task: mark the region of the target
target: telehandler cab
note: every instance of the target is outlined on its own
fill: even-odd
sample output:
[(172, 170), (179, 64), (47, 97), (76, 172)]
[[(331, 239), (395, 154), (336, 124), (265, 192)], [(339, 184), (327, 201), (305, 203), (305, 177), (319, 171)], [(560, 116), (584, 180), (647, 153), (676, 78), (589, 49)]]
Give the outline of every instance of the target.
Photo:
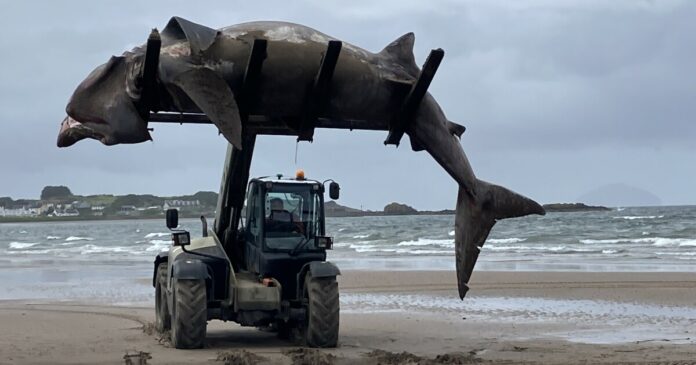
[[(304, 178), (304, 173), (299, 170), (295, 179), (285, 179), (281, 176), (256, 178), (249, 180), (246, 198), (246, 209), (238, 209), (242, 200), (232, 194), (231, 185), (241, 180), (229, 175), (225, 170), (214, 228), (209, 230), (203, 216), (203, 237), (191, 239), (188, 231), (178, 229), (178, 210), (168, 209), (166, 217), (167, 226), (172, 232), (173, 244), (169, 251), (158, 254), (155, 260), (153, 282), (156, 294), (156, 327), (159, 332), (171, 331), (171, 341), (177, 349), (199, 348), (204, 345), (208, 320), (234, 321), (244, 326), (268, 327), (278, 331), (280, 336), (298, 335), (309, 347), (335, 347), (338, 341), (339, 319), (339, 293), (336, 278), (340, 273), (335, 265), (326, 261), (326, 250), (332, 249), (332, 238), (325, 235), (324, 198), (325, 183)], [(331, 180), (329, 191), (330, 199), (339, 199), (339, 185)], [(229, 199), (237, 202), (236, 208), (225, 208)], [(230, 221), (232, 216), (240, 217), (244, 213), (244, 220), (237, 218), (235, 225)], [(228, 162), (232, 159), (235, 149), (229, 149)]]

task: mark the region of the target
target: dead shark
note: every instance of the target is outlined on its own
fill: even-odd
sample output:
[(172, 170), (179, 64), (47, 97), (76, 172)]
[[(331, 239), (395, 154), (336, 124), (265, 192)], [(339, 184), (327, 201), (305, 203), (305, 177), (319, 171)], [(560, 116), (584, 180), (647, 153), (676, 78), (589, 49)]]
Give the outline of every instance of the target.
[[(145, 92), (146, 46), (139, 47), (113, 58), (96, 69), (77, 87), (66, 108), (67, 116), (62, 123), (57, 142), (59, 147), (67, 147), (84, 138), (96, 139), (107, 145), (151, 141), (148, 123), (149, 111), (205, 114), (231, 144), (241, 150), (242, 136), (253, 128), (254, 121), (243, 115), (262, 115), (277, 123), (281, 131), (274, 134), (302, 134), (301, 116), (306, 108), (308, 95), (329, 43), (337, 39), (305, 26), (282, 22), (255, 22), (239, 24), (216, 30), (174, 16), (161, 33), (161, 43), (149, 97)], [(456, 206), (455, 231), (456, 265), (460, 299), (464, 297), (479, 253), (491, 229), (497, 220), (534, 214), (545, 214), (544, 209), (534, 201), (502, 187), (477, 179), (460, 143), (464, 127), (448, 120), (433, 96), (426, 92), (405, 128), (415, 151), (426, 150), (460, 186)], [(376, 54), (343, 42), (333, 73), (326, 102), (320, 112), (323, 118), (336, 121), (357, 121), (367, 129), (388, 130), (410, 87), (415, 83), (422, 71), (416, 64), (413, 53), (414, 35), (408, 32)], [(253, 97), (239, 103), (240, 95), (244, 94), (244, 79), (252, 46), (259, 38), (267, 42), (263, 64)], [(353, 123), (342, 123), (343, 128), (353, 128)]]

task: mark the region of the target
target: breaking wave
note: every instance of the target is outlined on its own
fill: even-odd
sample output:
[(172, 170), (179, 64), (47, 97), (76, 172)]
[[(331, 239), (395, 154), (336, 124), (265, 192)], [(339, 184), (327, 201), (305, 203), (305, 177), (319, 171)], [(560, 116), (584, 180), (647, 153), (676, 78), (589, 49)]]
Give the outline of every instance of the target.
[(492, 239), (487, 239), (486, 241), (487, 243), (500, 244), (518, 243), (526, 241), (526, 238), (522, 238), (512, 237), (512, 238)]
[(454, 247), (454, 241), (450, 239), (435, 239), (423, 238), (419, 238), (415, 241), (403, 241), (398, 243), (397, 246), (431, 246), (450, 247)]
[(169, 236), (172, 234), (168, 232), (155, 232), (153, 233), (149, 233), (144, 236), (144, 238), (148, 238), (161, 237)]
[(618, 244), (623, 243), (646, 244), (651, 244), (655, 246), (677, 246), (681, 247), (686, 246), (696, 246), (696, 239), (678, 238), (650, 237), (645, 237), (641, 238), (627, 238), (605, 239), (583, 239), (579, 241), (584, 244)]
[(93, 241), (94, 239), (95, 238), (87, 237), (71, 236), (67, 238), (64, 240), (68, 242), (77, 241)]
[(613, 217), (615, 219), (636, 220), (639, 219), (657, 219), (664, 218), (664, 215), (652, 215), (650, 216), (621, 216)]
[(17, 250), (18, 249), (24, 249), (32, 247), (38, 244), (39, 243), (20, 242), (10, 242), (9, 244), (9, 248)]

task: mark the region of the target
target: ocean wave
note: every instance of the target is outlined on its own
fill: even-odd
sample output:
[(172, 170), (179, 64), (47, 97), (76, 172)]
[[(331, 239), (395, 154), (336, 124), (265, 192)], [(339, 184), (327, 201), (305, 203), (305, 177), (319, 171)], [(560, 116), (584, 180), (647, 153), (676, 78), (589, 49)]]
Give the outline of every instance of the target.
[(447, 234), (450, 236), (454, 236), (455, 235), (455, 231), (453, 230), (452, 230)]
[(17, 255), (18, 254), (29, 254), (33, 255), (42, 254), (47, 254), (52, 252), (54, 250), (47, 249), (43, 249), (41, 250), (16, 250), (8, 251), (9, 254)]
[(397, 250), (398, 249), (381, 247), (379, 249), (377, 246), (363, 245), (365, 246), (360, 246), (354, 247), (354, 250), (359, 253), (370, 252), (396, 252)]
[(144, 238), (149, 239), (147, 238), (162, 237), (169, 236), (172, 234), (168, 232), (155, 232), (153, 233), (149, 233), (144, 236)]
[(518, 252), (522, 253), (531, 252), (547, 253), (552, 254), (596, 254), (600, 253), (609, 254), (623, 252), (623, 250), (603, 250), (588, 248), (581, 248), (562, 246), (508, 246), (486, 245), (481, 249), (485, 251), (487, 250), (499, 252)]
[(57, 236), (50, 236), (50, 235), (46, 237), (46, 240), (58, 240), (62, 239), (61, 237)]
[(514, 251), (518, 250), (525, 251), (558, 251), (565, 250), (567, 246), (497, 246), (492, 244), (488, 244), (483, 246), (482, 250), (503, 251)]
[(583, 239), (579, 240), (580, 243), (587, 244), (607, 244), (628, 243), (638, 243), (634, 241), (638, 240), (636, 239), (625, 238), (622, 238), (618, 239)]
[(148, 242), (155, 245), (168, 245), (172, 244), (172, 241), (170, 240), (149, 240)]
[(88, 237), (71, 236), (67, 238), (64, 240), (69, 242), (73, 241), (90, 241), (94, 240), (94, 238)]
[(132, 248), (125, 247), (119, 246), (100, 246), (89, 244), (79, 247), (81, 255), (82, 254), (107, 253), (119, 253), (132, 252)]
[(487, 239), (486, 242), (488, 243), (499, 244), (518, 243), (526, 241), (526, 238), (522, 238), (512, 237), (512, 238), (492, 239)]
[(450, 247), (454, 247), (454, 241), (451, 239), (435, 239), (423, 238), (419, 238), (415, 241), (403, 241), (398, 243), (397, 246), (429, 246)]
[(353, 249), (359, 252), (362, 252), (357, 250), (361, 249), (370, 249), (378, 247), (376, 245), (362, 244), (350, 244), (348, 247), (348, 248)]
[(23, 242), (10, 242), (9, 244), (9, 248), (12, 249), (18, 250), (29, 248), (34, 246), (38, 244), (39, 243)]
[(696, 256), (696, 252), (692, 251), (688, 252), (655, 252), (656, 255), (673, 256)]
[(359, 253), (378, 253), (378, 252), (399, 254), (420, 255), (451, 255), (455, 252), (451, 250), (439, 250), (417, 249), (392, 248), (388, 247), (380, 247), (376, 246), (368, 247), (370, 245), (366, 245), (355, 248), (355, 251)]
[(403, 249), (399, 250), (397, 249), (396, 253), (398, 254), (421, 255), (454, 255), (455, 252), (452, 250), (427, 250), (421, 249), (411, 250), (407, 250)]
[(613, 217), (615, 219), (636, 220), (639, 219), (657, 219), (664, 218), (664, 215), (661, 215), (657, 216), (653, 215), (651, 216), (621, 216)]
[(167, 250), (170, 246), (172, 242), (173, 241), (167, 240), (151, 240), (147, 241), (152, 245), (145, 249), (146, 252), (159, 252)]
[(586, 244), (615, 244), (624, 243), (647, 244), (651, 244), (655, 246), (677, 246), (681, 247), (686, 246), (696, 246), (696, 239), (678, 238), (650, 237), (644, 237), (642, 238), (627, 238), (605, 239), (586, 239), (580, 240), (581, 243)]

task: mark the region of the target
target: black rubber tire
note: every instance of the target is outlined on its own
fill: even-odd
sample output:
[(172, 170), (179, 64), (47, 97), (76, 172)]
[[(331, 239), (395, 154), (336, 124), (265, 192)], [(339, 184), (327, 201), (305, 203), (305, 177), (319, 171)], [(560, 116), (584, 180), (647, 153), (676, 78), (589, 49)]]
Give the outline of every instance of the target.
[(206, 285), (205, 280), (173, 279), (173, 298), (171, 340), (174, 347), (178, 349), (186, 349), (203, 348), (205, 340), (207, 325), (207, 308)]
[(339, 330), (339, 314), (340, 310), (338, 285), (335, 277), (316, 278), (312, 278), (309, 272), (305, 279), (305, 294), (308, 302), (307, 311), (307, 319), (305, 325), (305, 342), (308, 347), (332, 348), (337, 346)]
[(156, 314), (155, 321), (155, 329), (161, 333), (171, 329), (171, 318), (167, 303), (167, 290), (166, 292), (168, 263), (161, 263), (157, 269), (157, 279), (155, 289), (155, 310)]

